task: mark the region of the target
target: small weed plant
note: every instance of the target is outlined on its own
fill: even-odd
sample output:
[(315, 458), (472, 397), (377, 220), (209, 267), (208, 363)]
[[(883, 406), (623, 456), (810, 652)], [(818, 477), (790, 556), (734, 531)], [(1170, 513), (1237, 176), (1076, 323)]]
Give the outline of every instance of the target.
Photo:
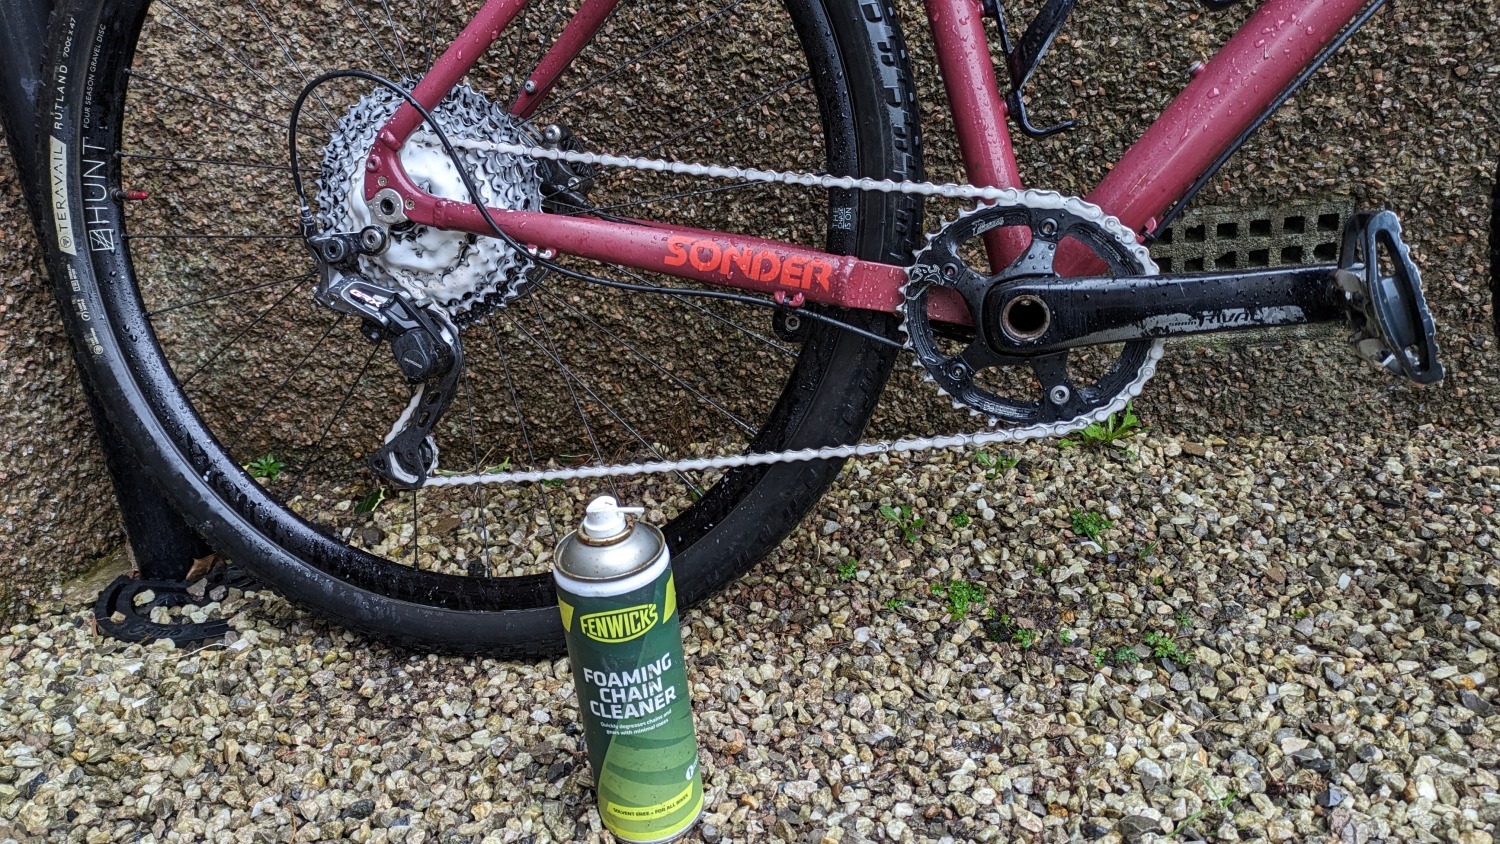
[(386, 499), (386, 490), (382, 487), (377, 488), (354, 506), (354, 512), (357, 514), (373, 513), (381, 504)]
[(1075, 634), (1070, 628), (1064, 628), (1058, 631), (1057, 636), (1058, 642), (1064, 646), (1071, 646), (1075, 640)]
[(859, 570), (859, 565), (857, 560), (850, 558), (835, 567), (835, 571), (840, 580), (848, 581), (854, 578), (857, 574)]
[(1238, 798), (1238, 793), (1232, 790), (1222, 797), (1215, 795), (1212, 788), (1204, 784), (1213, 799), (1204, 802), (1203, 808), (1183, 818), (1167, 836), (1171, 839), (1177, 839), (1190, 829), (1192, 825), (1212, 812), (1225, 815), (1232, 815), (1230, 808)]
[(1161, 540), (1156, 540), (1144, 545), (1138, 545), (1135, 552), (1136, 559), (1144, 563), (1151, 555), (1156, 553), (1161, 544)]
[(1078, 535), (1093, 541), (1097, 542), (1104, 531), (1114, 526), (1113, 522), (1101, 514), (1092, 511), (1074, 510), (1071, 513), (1071, 520), (1072, 530)]
[(993, 479), (1019, 464), (1019, 459), (1003, 454), (994, 454), (984, 451), (978, 451), (975, 456), (976, 461), (987, 470), (985, 474), (986, 479)]
[(977, 605), (982, 605), (986, 598), (985, 590), (982, 585), (962, 580), (954, 580), (944, 583), (934, 584), (930, 587), (933, 595), (945, 601), (950, 620), (957, 621), (964, 619), (977, 609)]
[(954, 527), (960, 529), (968, 527), (972, 522), (972, 518), (966, 513), (960, 512), (953, 514), (950, 518), (950, 524)]
[(1100, 449), (1110, 446), (1123, 439), (1128, 438), (1145, 429), (1133, 410), (1133, 402), (1128, 402), (1122, 412), (1111, 414), (1105, 421), (1092, 423), (1074, 435), (1062, 439), (1058, 444), (1060, 448), (1081, 447)]
[(908, 542), (915, 543), (919, 540), (919, 532), (925, 523), (925, 519), (914, 517), (911, 505), (901, 505), (897, 507), (889, 505), (882, 505), (879, 509), (880, 515), (895, 524), (901, 531)]
[(285, 465), (284, 461), (280, 460), (272, 453), (267, 454), (248, 463), (244, 467), (252, 478), (274, 482), (279, 476)]
[(1192, 652), (1183, 650), (1171, 636), (1153, 631), (1145, 634), (1144, 641), (1147, 646), (1151, 648), (1152, 654), (1155, 658), (1168, 659), (1181, 665), (1191, 664), (1194, 658)]
[(1021, 627), (1016, 629), (1011, 638), (1012, 643), (1022, 650), (1026, 650), (1032, 648), (1037, 642), (1039, 638), (1039, 634), (1034, 630), (1030, 628)]
[(885, 601), (884, 605), (888, 610), (895, 611), (905, 607), (907, 603), (904, 599), (896, 598), (892, 598)]

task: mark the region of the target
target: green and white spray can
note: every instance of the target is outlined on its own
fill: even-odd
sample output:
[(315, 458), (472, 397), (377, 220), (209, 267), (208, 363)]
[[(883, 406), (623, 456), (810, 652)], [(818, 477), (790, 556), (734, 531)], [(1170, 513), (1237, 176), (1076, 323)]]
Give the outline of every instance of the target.
[(563, 538), (555, 549), (554, 572), (588, 754), (595, 780), (599, 813), (604, 825), (621, 840), (644, 843), (669, 841), (687, 832), (703, 811), (703, 792), (669, 554), (663, 534), (649, 524), (627, 521), (626, 514), (641, 514), (642, 508), (621, 507), (613, 497), (602, 496), (589, 503), (581, 528)]

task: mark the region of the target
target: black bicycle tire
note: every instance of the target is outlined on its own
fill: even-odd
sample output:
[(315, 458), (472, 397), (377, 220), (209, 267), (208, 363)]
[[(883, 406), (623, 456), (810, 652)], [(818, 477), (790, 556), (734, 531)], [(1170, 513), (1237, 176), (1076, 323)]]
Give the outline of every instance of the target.
[[(143, 471), (150, 473), (195, 528), (240, 566), (290, 600), (338, 624), (395, 645), (428, 651), (499, 656), (551, 656), (561, 650), (561, 628), (547, 575), (494, 581), (388, 570), (391, 565), (330, 539), (269, 498), (215, 443), (179, 390), (162, 360), (133, 284), (99, 283), (104, 260), (82, 247), (77, 223), (83, 219), (80, 152), (84, 142), (115, 130), (95, 119), (91, 135), (82, 124), (84, 108), (124, 101), (124, 73), (145, 6), (76, 0), (63, 4), (53, 26), (42, 142), (51, 163), (38, 185), (53, 202), (41, 220), (56, 288), (80, 364), (100, 395), (108, 415), (135, 449)], [(789, 0), (788, 6), (810, 62), (846, 79), (844, 98), (827, 96), (827, 84), (818, 87), (823, 122), (842, 121), (851, 128), (856, 150), (833, 150), (831, 156), (851, 156), (862, 175), (911, 180), (921, 177), (917, 113), (904, 47), (889, 2), (859, 4), (851, 0)], [(725, 482), (745, 492), (709, 501), (667, 527), (680, 597), (687, 606), (703, 599), (748, 569), (790, 532), (835, 478), (841, 463), (828, 461), (733, 470)], [(791, 420), (776, 447), (807, 447), (855, 437), (868, 420), (893, 360), (888, 347), (839, 331), (815, 343), (818, 381), (805, 390), (789, 390), (774, 412)], [(860, 196), (855, 255), (897, 262), (906, 259), (920, 232), (920, 205), (910, 198), (873, 193)], [(429, 593), (435, 576), (443, 583), (438, 606), (391, 596)], [(851, 313), (844, 316), (877, 331), (891, 331), (888, 317)], [(106, 272), (130, 269), (112, 254)]]

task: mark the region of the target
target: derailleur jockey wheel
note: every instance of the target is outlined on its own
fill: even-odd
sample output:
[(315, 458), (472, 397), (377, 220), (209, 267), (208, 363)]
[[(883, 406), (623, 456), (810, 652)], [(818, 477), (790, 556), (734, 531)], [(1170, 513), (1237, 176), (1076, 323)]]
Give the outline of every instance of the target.
[[(1018, 192), (1016, 200), (978, 207), (942, 227), (917, 254), (904, 287), (903, 326), (917, 361), (929, 379), (959, 407), (998, 423), (1046, 426), (1053, 435), (1078, 429), (1123, 406), (1154, 372), (1163, 345), (1161, 340), (1137, 340), (1090, 349), (1094, 355), (1110, 349), (1116, 355), (1101, 375), (1095, 365), (1087, 375), (1070, 374), (1069, 355), (1083, 349), (1026, 355), (996, 351), (1001, 331), (1015, 341), (1041, 336), (1053, 320), (1047, 305), (1036, 297), (1017, 297), (993, 315), (985, 302), (1011, 283), (1058, 277), (1053, 265), (1060, 250), (1090, 252), (1103, 266), (1096, 274), (1123, 277), (1156, 275), (1158, 269), (1147, 252), (1120, 222), (1084, 200), (1044, 192)], [(976, 240), (995, 229), (1027, 245), (1022, 254), (999, 273), (982, 272), (971, 267), (961, 255), (983, 253)], [(928, 303), (937, 289), (949, 289), (961, 297), (973, 319), (972, 334), (955, 326), (942, 326), (942, 338), (963, 335), (961, 351), (943, 340), (929, 316)], [(1000, 369), (1027, 367), (1040, 389), (1011, 387), (1024, 379), (1009, 379), (1004, 390), (991, 386)]]

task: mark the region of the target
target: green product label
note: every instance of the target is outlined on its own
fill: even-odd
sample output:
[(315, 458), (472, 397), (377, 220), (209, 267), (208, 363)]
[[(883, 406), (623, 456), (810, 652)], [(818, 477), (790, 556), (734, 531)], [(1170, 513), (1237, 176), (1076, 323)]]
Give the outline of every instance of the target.
[(703, 794), (671, 569), (643, 588), (611, 597), (583, 597), (559, 587), (559, 597), (589, 757), (596, 781), (599, 811), (604, 825), (617, 836), (631, 842), (654, 842), (674, 837), (688, 828), (702, 811)]

